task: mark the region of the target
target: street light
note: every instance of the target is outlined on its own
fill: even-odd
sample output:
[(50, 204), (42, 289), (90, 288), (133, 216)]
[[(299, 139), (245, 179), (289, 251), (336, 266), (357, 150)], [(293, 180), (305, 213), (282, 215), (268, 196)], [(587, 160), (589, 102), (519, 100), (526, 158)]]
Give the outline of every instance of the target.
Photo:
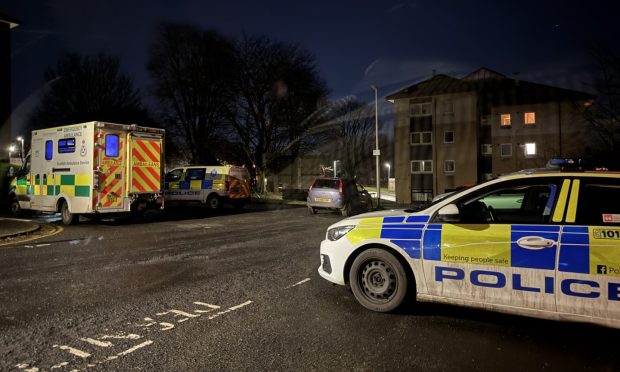
[(388, 187), (389, 187), (390, 171), (391, 168), (390, 163), (385, 163), (385, 165), (388, 169)]
[(371, 87), (374, 91), (375, 95), (375, 138), (376, 136), (375, 150), (373, 150), (373, 154), (376, 158), (376, 178), (377, 200), (377, 206), (379, 209), (381, 205), (380, 182), (380, 155), (378, 133), (378, 90), (375, 85), (371, 85)]
[(17, 137), (17, 139), (21, 144), (20, 157), (20, 158), (23, 164), (24, 158), (24, 138), (21, 136)]
[(11, 159), (11, 155), (15, 150), (15, 145), (10, 145), (8, 149), (9, 161), (9, 163)]

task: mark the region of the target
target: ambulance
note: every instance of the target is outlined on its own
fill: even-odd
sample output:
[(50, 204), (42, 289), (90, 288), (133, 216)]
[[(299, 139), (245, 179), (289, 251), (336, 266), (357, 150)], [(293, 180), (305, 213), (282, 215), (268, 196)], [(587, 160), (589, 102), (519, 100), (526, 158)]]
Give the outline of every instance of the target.
[(620, 173), (608, 172), (538, 170), (503, 176), (452, 194), (421, 211), (393, 210), (365, 214), (343, 220), (329, 227), (321, 244), (319, 274), (330, 282), (350, 286), (355, 297), (362, 306), (374, 311), (387, 312), (396, 309), (410, 296), (420, 301), (437, 302), (550, 319), (585, 322), (620, 328)]
[(162, 176), (164, 156), (164, 130), (130, 125), (94, 121), (90, 122), (32, 131), (31, 150), (23, 166), (12, 181), (9, 194), (12, 213), (17, 214), (23, 210), (38, 211), (46, 213), (61, 213), (63, 224), (70, 224), (78, 220), (78, 216), (113, 216), (153, 208), (163, 208)]
[(175, 168), (165, 175), (165, 201), (174, 204), (197, 203), (204, 205), (211, 209), (217, 210), (224, 204), (229, 204), (236, 208), (242, 208), (251, 200), (250, 175), (247, 168), (233, 165), (224, 165), (218, 166), (207, 165), (203, 166), (191, 166)]

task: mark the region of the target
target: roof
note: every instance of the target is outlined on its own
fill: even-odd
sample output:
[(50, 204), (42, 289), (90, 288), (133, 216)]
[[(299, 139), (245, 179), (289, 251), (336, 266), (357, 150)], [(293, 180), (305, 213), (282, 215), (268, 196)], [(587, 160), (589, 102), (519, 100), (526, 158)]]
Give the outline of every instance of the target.
[(436, 75), (431, 78), (410, 86), (386, 97), (388, 100), (423, 97), (447, 94), (466, 93), (471, 92), (479, 95), (482, 102), (497, 105), (507, 104), (505, 105), (536, 103), (568, 101), (580, 101), (593, 100), (595, 96), (587, 93), (526, 81), (508, 78), (504, 75), (486, 68), (481, 68), (467, 75), (461, 79), (442, 74)]
[(0, 23), (4, 23), (8, 24), (10, 29), (12, 29), (19, 26), (21, 23), (20, 21), (5, 14), (0, 12)]

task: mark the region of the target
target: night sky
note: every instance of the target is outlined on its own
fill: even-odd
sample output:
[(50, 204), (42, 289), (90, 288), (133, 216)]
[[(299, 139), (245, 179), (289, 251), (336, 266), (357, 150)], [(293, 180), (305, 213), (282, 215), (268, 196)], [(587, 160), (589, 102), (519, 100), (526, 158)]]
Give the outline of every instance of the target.
[[(259, 1), (216, 1), (196, 0), (184, 1), (128, 0), (120, 1), (50, 0), (46, 1), (0, 0), (0, 11), (20, 20), (23, 24), (12, 32), (13, 106), (17, 113), (28, 112), (36, 101), (36, 93), (44, 86), (43, 71), (66, 53), (74, 52), (86, 54), (102, 52), (120, 57), (122, 69), (134, 79), (136, 87), (148, 93), (149, 79), (145, 67), (148, 46), (152, 42), (157, 25), (162, 21), (191, 23), (235, 37), (243, 33), (266, 35), (277, 40), (299, 44), (315, 54), (320, 73), (331, 89), (331, 99), (354, 95), (365, 101), (372, 99), (369, 84), (377, 84), (382, 96), (430, 76), (433, 70), (459, 77), (483, 65), (512, 77), (515, 72), (523, 79), (583, 90), (591, 77), (592, 63), (588, 50), (595, 45), (601, 45), (615, 51), (619, 50), (620, 23), (618, 19), (620, 2), (616, 1), (477, 1)], [(15, 115), (14, 123), (19, 127), (20, 115)]]

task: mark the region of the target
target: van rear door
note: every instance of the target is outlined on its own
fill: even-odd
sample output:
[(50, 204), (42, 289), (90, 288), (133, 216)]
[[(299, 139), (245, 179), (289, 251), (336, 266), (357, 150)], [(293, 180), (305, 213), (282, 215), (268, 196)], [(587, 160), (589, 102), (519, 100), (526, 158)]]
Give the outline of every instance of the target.
[(157, 193), (161, 192), (161, 171), (162, 149), (162, 137), (143, 133), (134, 133), (130, 133), (131, 173), (130, 171), (130, 193)]
[(94, 202), (96, 209), (117, 209), (123, 207), (123, 200), (127, 196), (126, 185), (126, 132), (105, 128), (100, 130), (97, 136), (99, 143), (97, 147), (96, 161), (99, 166), (100, 171), (99, 176), (99, 184), (97, 198)]

